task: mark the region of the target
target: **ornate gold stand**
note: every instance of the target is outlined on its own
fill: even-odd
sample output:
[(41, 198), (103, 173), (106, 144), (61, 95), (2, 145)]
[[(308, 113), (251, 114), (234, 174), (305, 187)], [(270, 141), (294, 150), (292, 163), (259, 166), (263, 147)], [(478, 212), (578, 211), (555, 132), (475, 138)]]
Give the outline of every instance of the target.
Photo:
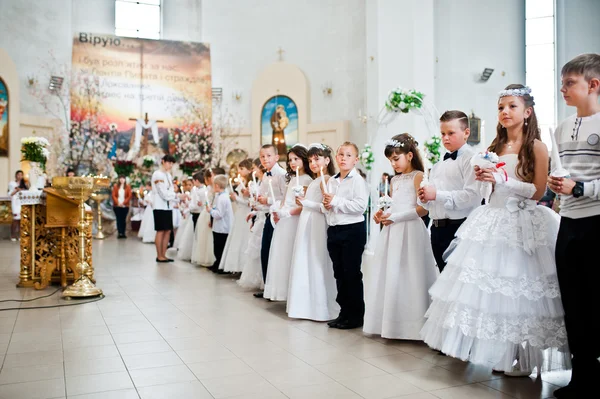
[(78, 225), (79, 235), (79, 261), (76, 267), (80, 269), (80, 276), (72, 285), (67, 287), (62, 293), (62, 297), (67, 298), (77, 298), (98, 296), (103, 294), (102, 290), (96, 287), (86, 273), (89, 268), (89, 264), (86, 260), (86, 236), (85, 232), (89, 222), (86, 219), (85, 202), (93, 192), (109, 186), (109, 181), (107, 177), (54, 177), (52, 184), (54, 188), (62, 192), (67, 196), (79, 201), (79, 221)]
[(103, 231), (102, 222), (102, 217), (101, 202), (108, 198), (108, 194), (102, 193), (92, 193), (91, 195), (92, 199), (96, 202), (97, 206), (97, 234), (93, 237), (96, 239), (102, 239), (106, 238), (106, 237)]

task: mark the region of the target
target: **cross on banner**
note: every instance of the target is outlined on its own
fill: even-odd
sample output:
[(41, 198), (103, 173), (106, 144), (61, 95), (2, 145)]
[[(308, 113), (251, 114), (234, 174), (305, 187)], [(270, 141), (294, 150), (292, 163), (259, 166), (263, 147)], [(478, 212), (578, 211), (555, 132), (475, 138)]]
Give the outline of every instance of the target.
[(151, 131), (155, 144), (159, 146), (159, 136), (157, 123), (163, 123), (163, 120), (149, 120), (147, 111), (143, 120), (136, 118), (128, 118), (132, 121), (136, 121), (135, 131), (130, 141), (130, 148), (128, 156), (128, 159), (132, 159), (139, 153), (140, 156), (148, 155), (148, 140), (149, 130)]

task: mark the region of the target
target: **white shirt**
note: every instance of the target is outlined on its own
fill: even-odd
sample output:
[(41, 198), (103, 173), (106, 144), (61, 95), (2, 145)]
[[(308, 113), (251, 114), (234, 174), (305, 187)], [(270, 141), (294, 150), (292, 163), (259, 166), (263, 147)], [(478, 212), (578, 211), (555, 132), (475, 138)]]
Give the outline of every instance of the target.
[[(328, 192), (334, 195), (331, 203), (332, 209), (325, 212), (328, 225), (332, 226), (353, 224), (364, 221), (364, 212), (367, 210), (369, 194), (366, 182), (356, 170), (352, 169), (344, 179), (341, 179), (339, 173), (328, 180), (327, 185)], [(319, 176), (316, 180), (320, 180)]]
[(229, 234), (231, 229), (233, 218), (233, 208), (227, 192), (223, 191), (224, 192), (216, 193), (215, 198), (213, 201), (213, 206), (210, 213), (213, 218), (212, 231), (216, 233)]
[(433, 166), (429, 178), (429, 184), (435, 186), (436, 190), (436, 199), (425, 204), (418, 203), (428, 210), (431, 219), (461, 219), (465, 218), (470, 214), (472, 210), (481, 205), (482, 198), (479, 193), (477, 183), (475, 177), (474, 169), (470, 162), (475, 153), (469, 144), (464, 144), (458, 151), (456, 160), (449, 159), (440, 161)]
[(125, 195), (125, 191), (123, 187), (121, 185), (118, 190), (118, 202), (117, 206), (124, 203)]
[(161, 169), (159, 169), (153, 173), (152, 178), (153, 202), (153, 209), (160, 210), (171, 210), (173, 207), (171, 203), (178, 202), (177, 195), (174, 191), (171, 175)]
[[(258, 210), (269, 214), (270, 207), (273, 203), (272, 195), (270, 191), (269, 180), (273, 189), (273, 193), (275, 198), (275, 202), (279, 202), (284, 198), (286, 186), (285, 178), (286, 172), (277, 162), (268, 173), (266, 172), (259, 187), (259, 195), (261, 195), (268, 198), (268, 205), (263, 205), (261, 204), (257, 206)], [(267, 176), (270, 171), (271, 176)]]

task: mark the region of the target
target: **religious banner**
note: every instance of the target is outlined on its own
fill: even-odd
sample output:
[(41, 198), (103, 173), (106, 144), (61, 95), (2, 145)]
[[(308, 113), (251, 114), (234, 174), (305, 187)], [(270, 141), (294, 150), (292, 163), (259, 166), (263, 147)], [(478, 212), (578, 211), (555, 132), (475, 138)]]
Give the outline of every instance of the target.
[(210, 131), (212, 95), (210, 51), (208, 45), (201, 43), (131, 38), (85, 33), (77, 33), (74, 38), (72, 58), (71, 109), (71, 133), (81, 130), (102, 136), (111, 147), (109, 156), (134, 160), (149, 155), (159, 158), (166, 153), (175, 153), (177, 145), (168, 141), (181, 130), (192, 132)]
[(9, 151), (9, 137), (8, 114), (8, 90), (3, 80), (0, 77), (0, 156), (8, 157)]

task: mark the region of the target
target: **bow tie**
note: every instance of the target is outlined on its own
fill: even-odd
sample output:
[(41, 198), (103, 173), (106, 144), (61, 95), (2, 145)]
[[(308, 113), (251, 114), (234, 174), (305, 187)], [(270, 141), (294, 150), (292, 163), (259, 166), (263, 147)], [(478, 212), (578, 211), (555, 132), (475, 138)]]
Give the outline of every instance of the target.
[(270, 171), (269, 171), (265, 174), (268, 176), (272, 176), (272, 172)]
[(448, 160), (446, 159), (450, 158), (453, 160), (456, 160), (458, 152), (459, 151), (455, 151), (451, 153), (446, 153), (444, 156), (444, 160)]

